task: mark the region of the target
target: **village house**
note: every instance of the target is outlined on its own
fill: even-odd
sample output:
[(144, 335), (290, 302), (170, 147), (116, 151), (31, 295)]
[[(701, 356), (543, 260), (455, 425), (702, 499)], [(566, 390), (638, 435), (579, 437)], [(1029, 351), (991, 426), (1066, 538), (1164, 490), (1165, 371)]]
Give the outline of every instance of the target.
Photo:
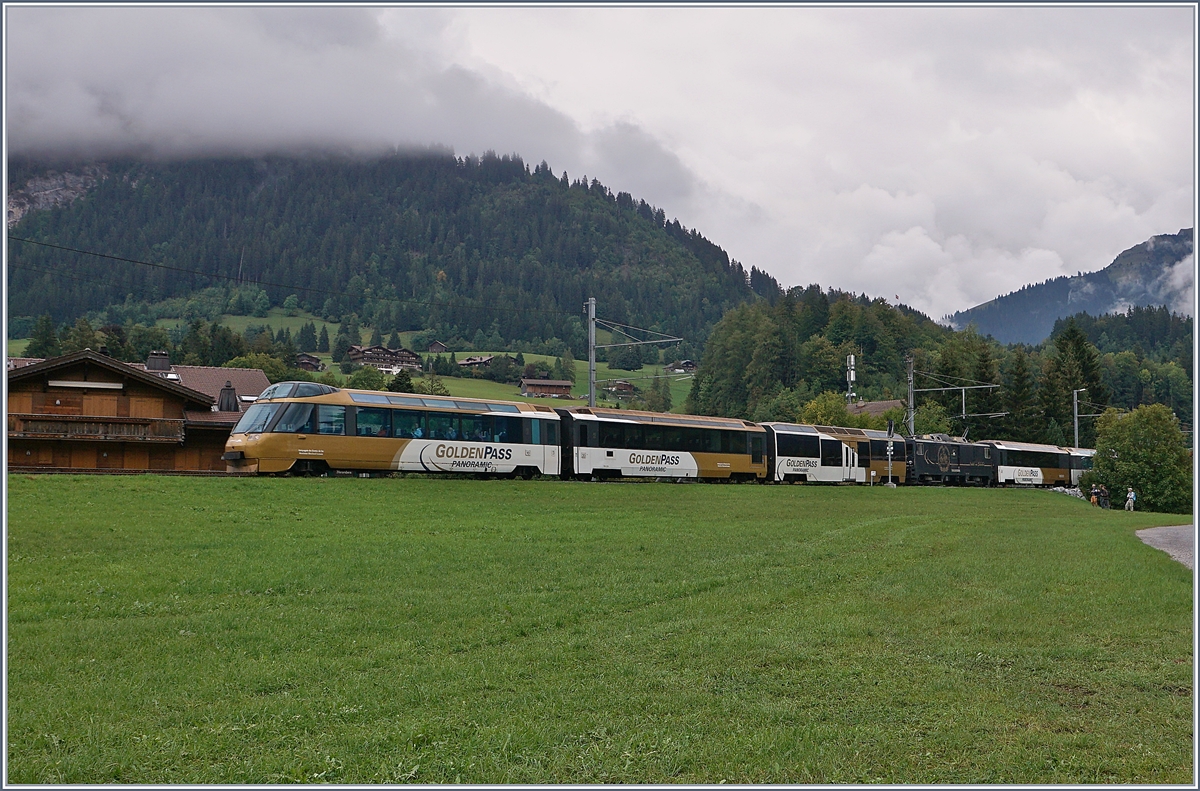
[(521, 378), (520, 383), (520, 393), (524, 396), (570, 398), (573, 383), (567, 380), (533, 379)]
[(89, 349), (8, 369), (8, 460), (10, 470), (63, 470), (122, 472), (225, 472), (225, 463), (221, 458), (228, 435), (243, 411), (269, 383), (262, 370), (170, 365), (164, 353), (154, 353), (146, 364), (127, 364)]
[(316, 356), (305, 352), (301, 352), (296, 354), (296, 366), (303, 370), (311, 372), (320, 372), (326, 369), (325, 364)]
[(402, 370), (418, 371), (422, 370), (422, 359), (415, 353), (405, 349), (399, 349), (393, 350), (381, 345), (365, 346), (351, 345), (346, 353), (346, 358), (359, 365), (369, 365), (387, 373), (395, 374)]
[(427, 351), (431, 354), (444, 354), (448, 349), (446, 345), (439, 341), (434, 341), (428, 345)]

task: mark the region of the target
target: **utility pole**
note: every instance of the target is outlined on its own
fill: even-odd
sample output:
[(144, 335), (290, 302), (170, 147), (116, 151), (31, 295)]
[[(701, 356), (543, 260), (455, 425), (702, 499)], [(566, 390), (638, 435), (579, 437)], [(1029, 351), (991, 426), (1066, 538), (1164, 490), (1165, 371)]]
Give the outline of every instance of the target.
[(1078, 400), (1078, 393), (1087, 391), (1087, 387), (1073, 390), (1073, 412), (1074, 434), (1074, 447), (1079, 448), (1079, 423)]
[(911, 354), (906, 357), (907, 369), (908, 401), (906, 419), (909, 436), (915, 436), (915, 413), (914, 390), (914, 359)]
[(855, 366), (855, 355), (849, 354), (846, 359), (847, 372), (846, 376), (847, 382), (847, 391), (846, 395), (848, 404), (852, 403), (856, 395), (855, 390), (856, 375)]
[[(596, 299), (592, 296), (584, 305), (588, 319), (589, 375), (589, 407), (596, 407), (596, 348), (607, 349), (611, 348), (641, 346), (651, 344), (682, 342), (682, 338), (668, 335), (654, 330), (649, 330), (606, 320), (596, 318)], [(627, 342), (596, 345), (596, 327), (598, 323), (606, 330), (632, 339)], [(645, 340), (635, 340), (630, 331), (658, 337)]]
[(588, 318), (589, 373), (589, 407), (595, 407), (596, 403), (595, 397), (596, 375), (596, 298), (590, 297), (585, 305)]

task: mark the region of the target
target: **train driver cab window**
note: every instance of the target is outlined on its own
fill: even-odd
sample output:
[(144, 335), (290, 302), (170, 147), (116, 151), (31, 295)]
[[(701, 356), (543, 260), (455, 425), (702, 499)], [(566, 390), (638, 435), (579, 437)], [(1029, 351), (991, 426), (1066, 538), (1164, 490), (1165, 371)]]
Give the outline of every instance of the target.
[(394, 434), (396, 438), (413, 439), (420, 439), (426, 436), (424, 425), (424, 413), (413, 410), (394, 410), (392, 415)]
[(356, 435), (362, 437), (377, 437), (386, 438), (391, 436), (391, 427), (390, 414), (391, 410), (378, 408), (369, 408), (359, 407), (356, 416)]
[(298, 403), (292, 403), (287, 406), (284, 412), (272, 430), (281, 433), (310, 433), (314, 431), (312, 421), (314, 410), (314, 404)]
[(324, 435), (345, 435), (345, 428), (346, 406), (322, 404), (317, 407), (317, 421), (318, 433)]

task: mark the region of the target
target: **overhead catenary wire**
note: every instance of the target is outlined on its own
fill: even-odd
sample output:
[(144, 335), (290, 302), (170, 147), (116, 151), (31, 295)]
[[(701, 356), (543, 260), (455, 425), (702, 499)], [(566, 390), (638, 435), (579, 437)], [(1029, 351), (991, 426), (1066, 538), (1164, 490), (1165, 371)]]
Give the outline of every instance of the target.
[[(247, 281), (239, 276), (219, 274), (161, 263), (152, 262), (60, 245), (20, 237), (8, 236), (9, 241), (21, 242), (64, 251), (164, 270), (235, 282), (275, 288), (286, 291), (314, 293), (328, 296), (355, 297), (347, 292), (257, 280)], [(570, 316), (575, 316), (575, 312), (533, 308), (517, 308), (471, 305), (407, 299), (392, 297), (372, 297), (378, 301), (462, 310), (476, 310), (489, 312), (530, 313)], [(85, 279), (34, 268), (26, 265), (9, 263), (11, 267), (43, 272), (77, 280)], [(90, 282), (108, 284), (104, 281), (86, 280)]]

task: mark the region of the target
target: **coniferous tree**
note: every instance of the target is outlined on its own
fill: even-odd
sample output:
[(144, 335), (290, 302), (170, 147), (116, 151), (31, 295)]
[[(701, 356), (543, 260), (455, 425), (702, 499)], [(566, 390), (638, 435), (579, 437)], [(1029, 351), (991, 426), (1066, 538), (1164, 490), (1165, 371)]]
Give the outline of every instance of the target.
[(341, 363), (345, 357), (347, 351), (352, 344), (349, 336), (339, 333), (332, 344), (331, 351), (332, 360), (336, 363)]
[(314, 323), (310, 321), (303, 325), (297, 337), (297, 347), (301, 352), (310, 353), (316, 351), (318, 343), (316, 331)]
[(63, 352), (52, 318), (49, 314), (44, 314), (38, 318), (30, 341), (25, 350), (25, 355), (34, 358), (48, 358), (58, 356)]
[(400, 349), (402, 345), (397, 329), (396, 331), (394, 328), (387, 342), (387, 348), (394, 350)]
[(316, 349), (319, 352), (330, 352), (330, 341), (327, 326), (323, 324), (320, 333)]
[(96, 351), (99, 346), (98, 340), (94, 330), (86, 318), (80, 317), (62, 340), (61, 345), (63, 353), (69, 353), (89, 348)]
[(410, 393), (415, 392), (411, 375), (409, 371), (405, 369), (401, 369), (388, 383), (387, 388), (390, 392), (405, 393)]
[(369, 345), (374, 346), (382, 345), (383, 341), (382, 334), (380, 329), (377, 325), (374, 329), (370, 339)]
[(1004, 408), (1008, 413), (1001, 424), (1006, 438), (1016, 441), (1034, 442), (1043, 432), (1033, 389), (1033, 379), (1028, 367), (1028, 359), (1022, 347), (1018, 346), (1014, 352), (1002, 396)]

